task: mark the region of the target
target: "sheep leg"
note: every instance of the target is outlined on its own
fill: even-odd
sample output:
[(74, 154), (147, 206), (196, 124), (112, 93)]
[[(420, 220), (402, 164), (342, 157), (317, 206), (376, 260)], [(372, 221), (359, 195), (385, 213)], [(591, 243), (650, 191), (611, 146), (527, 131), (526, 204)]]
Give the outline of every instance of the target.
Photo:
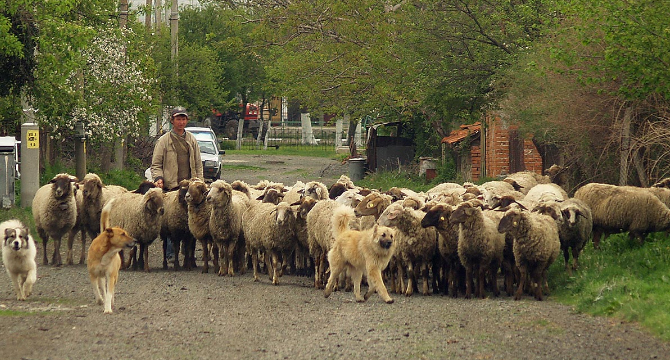
[(237, 251), (237, 245), (236, 241), (231, 241), (227, 248), (228, 273), (231, 277), (235, 275), (235, 262)]
[[(79, 229), (74, 228), (70, 231), (68, 235), (67, 245), (66, 258), (66, 265), (73, 265), (73, 247), (74, 239)], [(83, 228), (81, 231), (83, 237), (83, 230), (84, 232)]]
[(61, 238), (56, 239), (55, 237), (54, 240), (54, 252), (52, 258), (52, 265), (55, 266), (60, 266), (62, 265), (60, 253)]
[(330, 266), (330, 275), (324, 290), (324, 298), (328, 298), (332, 292), (338, 280), (340, 274), (344, 269), (343, 265), (338, 261), (334, 261)]
[[(572, 251), (573, 260), (572, 269), (575, 270), (577, 269), (579, 265), (578, 260), (580, 253), (580, 249), (578, 248), (574, 248), (573, 246)], [(571, 272), (570, 275), (572, 275)]]
[(594, 249), (599, 249), (600, 247), (600, 242), (603, 231), (599, 229), (594, 228), (593, 231), (593, 241)]
[(148, 250), (149, 244), (141, 244), (140, 247), (141, 251), (141, 255), (143, 258), (143, 264), (144, 264), (143, 268), (145, 272), (150, 272), (150, 269), (148, 257)]
[(405, 288), (404, 275), (404, 265), (399, 259), (397, 263), (398, 276), (399, 288), (397, 289), (399, 294), (402, 294)]
[(488, 271), (493, 292), (496, 297), (500, 295), (500, 291), (498, 287), (497, 278), (498, 268), (499, 270), (500, 266), (498, 262), (493, 262), (488, 270)]
[[(572, 276), (572, 270), (570, 266), (569, 265), (569, 259), (570, 255), (569, 253), (569, 249), (567, 246), (563, 248), (564, 262), (564, 267), (569, 276)], [(574, 247), (573, 249), (573, 254), (574, 252)]]
[(542, 288), (543, 286), (542, 269), (541, 271), (540, 266), (538, 266), (531, 272), (532, 282), (533, 282), (532, 286), (534, 286), (534, 293), (536, 300), (541, 301), (543, 300)]
[(420, 270), (423, 284), (422, 285), (422, 295), (426, 296), (430, 295), (429, 284), (429, 269), (427, 263), (424, 261), (422, 261), (420, 266)]
[(465, 285), (466, 283), (465, 298), (469, 300), (472, 296), (473, 281), (472, 277), (472, 273), (473, 269), (472, 270), (472, 265), (465, 265)]
[(520, 300), (523, 293), (523, 291), (527, 277), (527, 270), (525, 265), (517, 265), (520, 274), (519, 279), (519, 281), (517, 289), (515, 293), (514, 300)]
[(209, 251), (208, 240), (206, 239), (202, 239), (198, 240), (200, 241), (203, 251), (202, 260), (203, 260), (203, 264), (202, 273), (208, 273), (209, 267)]
[(212, 250), (212, 255), (211, 259), (213, 264), (214, 269), (218, 269), (220, 268), (219, 259), (220, 255), (220, 251), (224, 251), (225, 249), (219, 247), (217, 243), (213, 241), (209, 241), (210, 246)]
[(276, 250), (270, 250), (270, 254), (271, 258), (273, 274), (272, 275), (272, 281), (273, 285), (278, 285), (279, 283), (279, 279), (281, 271), (282, 263), (280, 260), (279, 255)]
[(260, 279), (258, 273), (258, 251), (256, 250), (252, 250), (254, 251), (249, 251), (251, 252), (252, 262), (253, 273), (254, 281), (256, 282), (260, 281)]
[(448, 265), (447, 272), (447, 278), (448, 294), (455, 298), (458, 296), (458, 290), (456, 285), (457, 279), (457, 264), (453, 264)]
[(486, 297), (485, 285), (486, 283), (486, 276), (488, 269), (485, 265), (484, 267), (482, 263), (477, 266), (478, 281), (477, 288), (477, 294), (474, 295), (481, 298), (483, 298), (482, 299)]
[[(219, 246), (220, 251), (219, 252), (218, 257), (219, 259), (218, 276), (224, 276), (228, 275), (229, 268), (228, 263), (228, 255), (227, 248), (225, 244), (221, 243), (221, 246)], [(215, 268), (216, 270), (216, 265)]]

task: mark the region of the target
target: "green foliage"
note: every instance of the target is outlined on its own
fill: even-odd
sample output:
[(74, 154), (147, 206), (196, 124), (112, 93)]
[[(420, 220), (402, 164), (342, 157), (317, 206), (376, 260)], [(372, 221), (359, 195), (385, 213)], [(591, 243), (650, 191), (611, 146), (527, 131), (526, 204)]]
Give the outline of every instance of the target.
[(363, 179), (356, 182), (356, 185), (369, 188), (380, 189), (384, 191), (394, 187), (408, 188), (418, 192), (427, 190), (433, 187), (434, 183), (427, 184), (424, 176), (419, 176), (417, 172), (404, 169), (392, 171), (384, 171), (372, 173), (367, 173)]
[(670, 340), (670, 315), (667, 311), (670, 307), (670, 238), (665, 234), (658, 233), (650, 235), (643, 245), (631, 240), (624, 234), (611, 236), (601, 242), (601, 250), (595, 250), (589, 242), (580, 257), (580, 267), (570, 278), (563, 268), (564, 264), (561, 258), (550, 267), (549, 276), (552, 297), (574, 306), (577, 311), (597, 315), (611, 316), (640, 323), (665, 340)]
[(460, 178), (459, 180), (455, 162), (451, 156), (447, 156), (444, 163), (440, 160), (437, 161), (437, 170), (436, 168), (437, 175), (432, 183), (436, 185), (440, 183), (449, 182), (454, 182), (461, 183)]

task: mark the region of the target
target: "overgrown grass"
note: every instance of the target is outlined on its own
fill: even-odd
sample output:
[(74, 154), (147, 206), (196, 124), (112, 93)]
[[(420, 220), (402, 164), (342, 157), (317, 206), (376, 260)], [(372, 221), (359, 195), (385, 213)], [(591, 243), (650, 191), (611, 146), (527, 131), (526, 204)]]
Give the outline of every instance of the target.
[(261, 167), (249, 165), (232, 164), (223, 164), (222, 167), (224, 171), (227, 170), (262, 170), (265, 168)]
[(627, 235), (614, 235), (602, 241), (600, 250), (595, 250), (589, 241), (580, 258), (580, 267), (570, 278), (564, 270), (564, 263), (562, 254), (551, 267), (548, 275), (553, 299), (573, 306), (576, 311), (601, 316), (611, 316), (628, 321), (638, 322), (664, 340), (670, 340), (670, 237), (663, 233), (657, 233), (649, 236), (646, 242), (642, 245), (628, 239)]

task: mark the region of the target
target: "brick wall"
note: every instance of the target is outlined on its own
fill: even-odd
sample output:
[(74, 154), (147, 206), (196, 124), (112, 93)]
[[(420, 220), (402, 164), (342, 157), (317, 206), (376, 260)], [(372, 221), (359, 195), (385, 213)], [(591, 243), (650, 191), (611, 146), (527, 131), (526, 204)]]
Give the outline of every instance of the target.
[[(509, 131), (518, 127), (509, 124), (498, 114), (489, 114), (485, 117), (486, 131), (486, 152), (485, 157), (486, 163), (485, 176), (491, 178), (497, 177), (499, 175), (509, 173), (510, 164)], [(525, 139), (524, 144), (523, 155), (524, 165), (526, 169), (541, 174), (543, 169), (542, 164), (542, 159), (531, 139)], [(476, 168), (473, 160), (473, 181), (477, 181), (482, 174), (480, 172), (476, 178), (474, 175), (475, 168), (481, 169), (481, 160)], [(481, 151), (477, 148), (477, 155), (481, 158)], [(473, 150), (473, 159), (475, 155)]]

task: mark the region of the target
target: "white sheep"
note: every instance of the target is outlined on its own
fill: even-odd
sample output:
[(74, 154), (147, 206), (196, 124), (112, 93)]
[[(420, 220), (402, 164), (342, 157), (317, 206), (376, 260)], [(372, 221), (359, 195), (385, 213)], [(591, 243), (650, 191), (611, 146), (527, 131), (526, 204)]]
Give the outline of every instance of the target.
[(329, 198), (329, 192), (327, 187), (323, 183), (316, 181), (309, 181), (305, 185), (303, 196), (307, 197), (311, 197), (317, 200), (324, 200)]
[(293, 204), (299, 201), (303, 197), (303, 193), (305, 188), (305, 183), (299, 180), (294, 184), (294, 185), (290, 187), (284, 195), (283, 201), (290, 203), (288, 204)]
[(218, 275), (223, 276), (228, 275), (233, 276), (235, 272), (234, 267), (235, 258), (240, 249), (244, 249), (244, 241), (242, 229), (242, 220), (244, 212), (250, 207), (250, 200), (248, 196), (241, 192), (233, 190), (230, 184), (222, 180), (217, 180), (211, 184), (206, 200), (211, 206), (211, 213), (209, 221), (210, 234), (214, 242), (218, 245), (220, 257)]
[(525, 195), (517, 190), (510, 184), (506, 182), (502, 181), (490, 181), (484, 183), (478, 187), (480, 191), (483, 198), (484, 203), (488, 205), (491, 208), (495, 208), (499, 205), (501, 197), (507, 196), (511, 196), (516, 200), (520, 200), (524, 199)]
[(297, 206), (296, 215), (295, 232), (297, 240), (297, 244), (295, 260), (296, 268), (298, 274), (306, 275), (308, 264), (307, 264), (309, 257), (309, 247), (307, 229), (307, 216), (316, 203), (316, 199), (304, 197), (297, 202), (290, 204), (293, 206)]
[(396, 252), (407, 270), (408, 283), (405, 292), (405, 296), (412, 296), (414, 288), (414, 280), (418, 278), (415, 269), (419, 268), (423, 282), (423, 286), (421, 291), (423, 295), (429, 295), (429, 269), (437, 251), (437, 233), (434, 227), (424, 228), (420, 225), (425, 214), (421, 211), (405, 207), (399, 202), (395, 202), (388, 206), (381, 215), (377, 223), (380, 225), (391, 227), (396, 229), (397, 248)]
[(591, 209), (593, 220), (593, 242), (595, 248), (599, 248), (601, 235), (607, 235), (628, 231), (630, 239), (636, 239), (642, 244), (647, 234), (653, 232), (670, 230), (670, 209), (647, 189), (627, 186), (619, 186), (597, 183), (590, 183), (577, 190), (574, 197), (583, 201)]
[(518, 288), (515, 294), (515, 301), (520, 299), (528, 276), (532, 281), (531, 286), (534, 287), (534, 295), (537, 300), (543, 300), (542, 287), (545, 286), (548, 294), (547, 271), (550, 265), (554, 262), (560, 251), (560, 243), (557, 225), (554, 218), (538, 213), (525, 210), (515, 206), (505, 212), (498, 226), (498, 232), (503, 233), (509, 233), (514, 239), (513, 249), (516, 265), (520, 273)]
[(459, 204), (450, 217), (450, 222), (459, 224), (458, 255), (466, 273), (466, 287), (465, 298), (471, 298), (473, 291), (473, 276), (477, 278), (477, 286), (474, 292), (476, 297), (485, 297), (485, 291), (484, 287), (487, 273), (495, 296), (500, 294), (497, 284), (497, 274), (503, 259), (503, 253), (505, 245), (505, 235), (497, 232), (497, 224), (492, 216), (488, 216), (491, 212), (486, 213), (481, 209), (482, 203), (476, 199)]
[(546, 184), (551, 182), (549, 176), (544, 175), (544, 176), (531, 171), (526, 170), (510, 174), (502, 180), (509, 183), (517, 190), (524, 194), (528, 193), (530, 189), (539, 184)]
[[(214, 246), (210, 232), (209, 223), (211, 212), (211, 204), (205, 200), (209, 189), (206, 183), (199, 179), (191, 179), (188, 190), (185, 196), (188, 208), (188, 222), (189, 230), (200, 243), (202, 247), (203, 251), (202, 259), (203, 263), (202, 273), (207, 273), (209, 270), (209, 264), (211, 249)], [(213, 259), (215, 268), (218, 267), (218, 256)]]
[(563, 201), (568, 199), (568, 196), (565, 190), (556, 184), (552, 183), (546, 183), (544, 184), (539, 184), (530, 189), (526, 195), (523, 199), (523, 202), (528, 205), (532, 208), (537, 204), (542, 202), (555, 201)]
[[(105, 227), (120, 227), (126, 231), (140, 245), (139, 254), (139, 259), (135, 263), (134, 254), (130, 257), (129, 262), (123, 267), (127, 267), (132, 261), (134, 269), (140, 266), (146, 272), (150, 271), (148, 257), (148, 246), (160, 235), (162, 220), (162, 216), (164, 213), (164, 202), (162, 190), (158, 188), (154, 188), (147, 191), (144, 195), (131, 192), (124, 193), (113, 198), (104, 206), (101, 215), (100, 232), (103, 232)], [(106, 214), (109, 221), (108, 225), (103, 224), (102, 219)]]
[(32, 206), (32, 212), (38, 234), (42, 240), (43, 246), (43, 264), (47, 265), (48, 263), (46, 251), (49, 238), (54, 239), (54, 250), (52, 258), (52, 265), (58, 266), (62, 264), (60, 252), (60, 246), (62, 237), (71, 231), (76, 224), (77, 220), (77, 207), (75, 197), (75, 182), (78, 180), (73, 176), (62, 173), (57, 175), (46, 184), (38, 189), (33, 199)]
[(259, 282), (258, 271), (258, 255), (260, 251), (264, 251), (268, 253), (271, 259), (272, 268), (271, 277), (273, 285), (278, 285), (280, 276), (282, 275), (282, 260), (287, 259), (288, 254), (294, 250), (296, 243), (296, 239), (294, 231), (295, 227), (295, 215), (290, 205), (284, 201), (276, 205), (269, 203), (258, 203), (254, 204), (244, 213), (242, 222), (247, 251), (252, 257), (252, 264), (254, 275), (254, 280)]

